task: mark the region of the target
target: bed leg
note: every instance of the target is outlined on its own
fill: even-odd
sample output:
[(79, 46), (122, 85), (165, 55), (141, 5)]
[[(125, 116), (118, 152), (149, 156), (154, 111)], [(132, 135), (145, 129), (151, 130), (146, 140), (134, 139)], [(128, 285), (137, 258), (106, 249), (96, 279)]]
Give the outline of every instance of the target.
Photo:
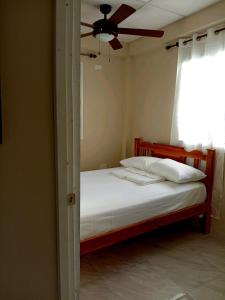
[(204, 234), (208, 234), (210, 233), (211, 225), (211, 216), (210, 212), (206, 212), (208, 213), (204, 214), (204, 223), (203, 232)]

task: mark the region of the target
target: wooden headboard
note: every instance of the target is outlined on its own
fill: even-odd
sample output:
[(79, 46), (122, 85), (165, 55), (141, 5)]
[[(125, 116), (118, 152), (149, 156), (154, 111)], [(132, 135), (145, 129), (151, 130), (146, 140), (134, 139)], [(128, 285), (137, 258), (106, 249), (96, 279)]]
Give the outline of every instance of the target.
[(140, 138), (135, 138), (134, 152), (135, 156), (146, 156), (150, 155), (156, 157), (165, 158), (169, 158), (185, 164), (192, 160), (194, 168), (200, 169), (201, 163), (203, 160), (205, 163), (204, 171), (207, 176), (203, 181), (206, 186), (207, 190), (207, 200), (211, 202), (213, 180), (214, 168), (215, 150), (209, 149), (204, 154), (202, 151), (196, 150), (188, 152), (182, 147), (175, 146), (155, 143), (151, 143), (144, 141)]

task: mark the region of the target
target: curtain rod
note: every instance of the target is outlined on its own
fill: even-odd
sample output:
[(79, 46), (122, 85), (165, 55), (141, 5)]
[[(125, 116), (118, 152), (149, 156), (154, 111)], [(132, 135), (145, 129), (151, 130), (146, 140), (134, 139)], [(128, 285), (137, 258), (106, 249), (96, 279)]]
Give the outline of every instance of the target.
[(97, 55), (93, 53), (80, 53), (81, 56), (86, 56), (90, 58), (97, 58)]
[[(179, 47), (179, 43), (177, 42), (171, 45), (167, 45), (165, 48), (166, 50), (170, 50), (170, 49), (175, 47)], [(208, 34), (206, 32), (205, 34), (199, 35), (197, 38), (197, 40), (199, 40), (205, 37), (207, 37)], [(220, 32), (225, 30), (225, 27), (215, 30), (215, 34), (221, 33)], [(191, 38), (186, 40), (182, 43), (185, 45), (190, 42), (194, 40)]]

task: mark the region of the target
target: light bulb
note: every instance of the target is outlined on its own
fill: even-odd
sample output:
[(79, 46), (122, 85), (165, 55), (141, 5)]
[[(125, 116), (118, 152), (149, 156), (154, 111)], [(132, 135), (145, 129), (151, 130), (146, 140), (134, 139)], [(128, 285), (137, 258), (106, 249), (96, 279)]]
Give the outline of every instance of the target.
[(95, 37), (101, 41), (106, 42), (108, 42), (114, 39), (116, 37), (112, 34), (104, 33), (97, 33)]

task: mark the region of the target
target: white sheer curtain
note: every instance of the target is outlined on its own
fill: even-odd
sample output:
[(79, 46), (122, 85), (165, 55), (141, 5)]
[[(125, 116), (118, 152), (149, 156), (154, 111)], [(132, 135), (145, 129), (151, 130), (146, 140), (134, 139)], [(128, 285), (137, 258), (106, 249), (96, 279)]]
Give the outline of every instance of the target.
[(220, 210), (223, 199), (223, 185), (224, 163), (225, 129), (225, 34), (224, 30), (216, 34), (214, 28), (208, 30), (206, 38), (198, 40), (197, 35), (193, 35), (193, 41), (185, 44), (183, 39), (179, 41), (177, 76), (176, 89), (173, 120), (171, 135), (171, 143), (182, 145), (189, 149), (203, 149), (211, 147), (216, 149), (216, 159), (215, 174), (213, 192), (213, 215), (216, 219), (220, 217)]

